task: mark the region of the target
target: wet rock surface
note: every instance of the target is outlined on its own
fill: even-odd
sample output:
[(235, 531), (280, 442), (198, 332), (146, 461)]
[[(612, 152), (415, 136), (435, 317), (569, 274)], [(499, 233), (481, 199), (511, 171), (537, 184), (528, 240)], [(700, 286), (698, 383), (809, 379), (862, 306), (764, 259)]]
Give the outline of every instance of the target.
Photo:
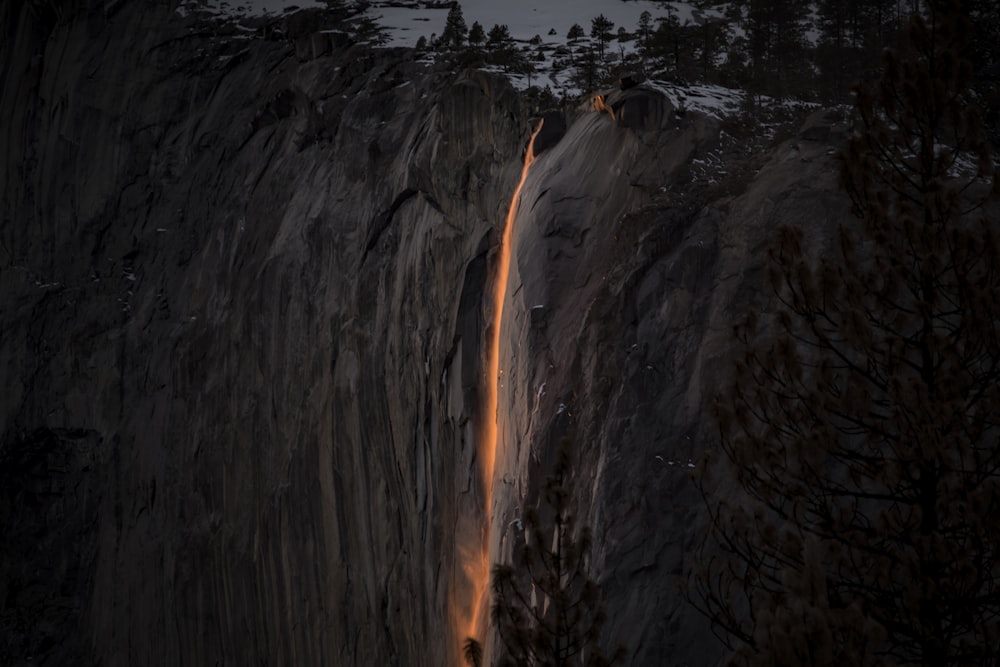
[[(776, 147), (736, 194), (719, 195), (717, 189), (690, 180), (688, 165), (715, 146), (720, 131), (718, 121), (692, 111), (681, 117), (640, 87), (625, 92), (664, 109), (634, 129), (622, 119), (595, 112), (576, 121), (560, 144), (537, 159), (522, 199), (501, 355), (501, 368), (505, 369), (500, 414), (504, 444), (499, 451), (495, 507), (503, 527), (526, 505), (534, 505), (558, 440), (569, 435), (577, 448), (577, 515), (595, 530), (594, 564), (608, 608), (607, 646), (621, 641), (631, 649), (630, 664), (716, 664), (723, 650), (703, 620), (687, 603), (682, 592), (707, 518), (703, 501), (690, 479), (694, 464), (713, 443), (713, 431), (707, 416), (712, 394), (725, 382), (734, 351), (730, 324), (748, 308), (767, 301), (761, 266), (773, 229), (780, 224), (805, 225), (807, 244), (814, 252), (825, 252), (830, 227), (848, 213), (845, 199), (836, 189), (832, 145), (796, 137)], [(518, 537), (509, 530), (494, 536), (494, 556), (506, 556)], [(833, 120), (815, 116), (808, 127), (826, 124), (831, 133), (843, 132)], [(663, 197), (650, 186), (655, 183), (677, 193)]]
[[(441, 665), (448, 654), (446, 618), (458, 509), (476, 501), (472, 421), (477, 405), (491, 263), (530, 127), (528, 111), (506, 81), (483, 73), (426, 72), (401, 51), (375, 51), (292, 24), (264, 26), (250, 36), (178, 15), (168, 3), (80, 3), (56, 19), (11, 3), (0, 10), (4, 35), (0, 105), (0, 217), (0, 520), (8, 527), (0, 572), (0, 661), (21, 664), (356, 664)], [(578, 442), (579, 512), (596, 532), (594, 564), (610, 614), (607, 633), (632, 649), (629, 664), (710, 664), (720, 655), (718, 645), (679, 592), (704, 515), (686, 468), (710, 442), (704, 408), (726, 374), (730, 317), (762, 297), (760, 263), (771, 229), (781, 221), (822, 225), (847, 210), (834, 185), (830, 123), (821, 119), (777, 149), (735, 190), (671, 199), (669, 192), (698, 188), (689, 166), (719, 142), (720, 122), (692, 111), (679, 118), (667, 100), (640, 85), (607, 96), (610, 113), (579, 112), (546, 139), (522, 193), (501, 347), (501, 451), (495, 480), (493, 556), (510, 553), (510, 523), (536, 495), (560, 434)]]

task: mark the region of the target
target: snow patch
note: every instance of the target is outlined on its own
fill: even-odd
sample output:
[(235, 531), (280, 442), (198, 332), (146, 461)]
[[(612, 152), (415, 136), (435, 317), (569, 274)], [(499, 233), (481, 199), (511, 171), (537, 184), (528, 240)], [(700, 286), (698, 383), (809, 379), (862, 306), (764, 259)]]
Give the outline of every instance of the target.
[(669, 99), (678, 110), (694, 110), (720, 119), (737, 114), (744, 103), (746, 93), (740, 89), (732, 89), (717, 85), (681, 85), (665, 81), (649, 80), (642, 85), (659, 92)]

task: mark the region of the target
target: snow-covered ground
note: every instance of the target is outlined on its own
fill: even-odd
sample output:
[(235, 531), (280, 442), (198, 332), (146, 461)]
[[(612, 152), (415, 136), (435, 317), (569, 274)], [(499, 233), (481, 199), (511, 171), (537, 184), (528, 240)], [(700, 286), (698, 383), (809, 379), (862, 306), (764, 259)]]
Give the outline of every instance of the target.
[[(673, 14), (682, 25), (722, 17), (727, 5), (720, 5), (711, 10), (700, 10), (688, 1), (663, 2), (651, 0), (574, 0), (572, 6), (560, 0), (461, 0), (460, 4), (467, 27), (478, 21), (487, 33), (493, 25), (506, 25), (519, 47), (531, 55), (536, 70), (529, 75), (508, 73), (514, 85), (522, 89), (532, 86), (547, 87), (555, 94), (572, 97), (583, 93), (570, 82), (570, 67), (565, 67), (568, 42), (567, 33), (574, 24), (580, 24), (589, 40), (592, 19), (601, 14), (613, 23), (612, 39), (606, 48), (610, 58), (635, 52), (637, 47), (635, 39), (641, 14), (648, 10), (655, 26), (657, 20)], [(430, 39), (444, 30), (448, 9), (443, 3), (420, 0), (371, 0), (367, 15), (385, 29), (383, 46), (415, 46), (421, 37)], [(185, 14), (196, 8), (209, 14), (238, 20), (254, 16), (275, 15), (298, 9), (327, 7), (323, 0), (189, 0), (177, 10)], [(657, 86), (678, 106), (701, 111), (720, 117), (735, 113), (741, 104), (743, 92), (715, 86), (694, 86), (682, 87), (658, 82)], [(616, 36), (620, 27), (630, 34), (629, 41), (619, 43)]]
[[(555, 66), (559, 51), (567, 46), (569, 29), (579, 23), (586, 36), (590, 35), (592, 18), (602, 15), (613, 23), (612, 38), (606, 49), (612, 57), (636, 52), (637, 43), (631, 36), (637, 34), (641, 13), (649, 11), (655, 27), (657, 19), (666, 18), (671, 12), (681, 24), (698, 23), (706, 18), (721, 18), (725, 5), (709, 11), (698, 10), (692, 3), (683, 1), (661, 2), (644, 0), (576, 0), (570, 10), (566, 3), (553, 0), (462, 0), (461, 6), (466, 25), (470, 27), (477, 21), (488, 32), (493, 25), (506, 25), (514, 39), (533, 56), (541, 52), (542, 58), (534, 61), (536, 71), (529, 75), (509, 73), (513, 85), (522, 89), (532, 86), (549, 89), (564, 96), (574, 96), (581, 93), (569, 81), (570, 71), (557, 72)], [(415, 46), (421, 37), (430, 38), (443, 32), (449, 9), (424, 6), (423, 0), (376, 0), (368, 14), (386, 29), (386, 46)], [(620, 27), (630, 33), (630, 41), (619, 43), (616, 38)], [(541, 44), (527, 44), (532, 39), (541, 39)]]
[[(606, 48), (611, 57), (636, 51), (635, 39), (620, 44), (616, 39), (618, 28), (624, 28), (630, 35), (637, 32), (641, 13), (648, 11), (653, 18), (666, 18), (671, 11), (681, 23), (698, 22), (708, 15), (695, 8), (690, 2), (680, 1), (666, 3), (646, 0), (574, 0), (572, 5), (556, 0), (460, 0), (467, 27), (478, 21), (487, 32), (493, 25), (506, 25), (520, 47), (541, 59), (532, 58), (536, 70), (529, 75), (509, 74), (513, 84), (523, 89), (533, 85), (542, 88), (548, 86), (556, 95), (573, 96), (581, 93), (569, 82), (569, 70), (557, 71), (558, 52), (567, 46), (567, 33), (574, 24), (579, 24), (589, 38), (592, 18), (602, 15), (613, 23), (612, 40)], [(430, 39), (444, 31), (448, 8), (426, 0), (373, 0), (366, 14), (385, 29), (385, 46), (415, 46), (421, 37)], [(265, 15), (274, 15), (300, 8), (325, 7), (323, 0), (189, 0), (177, 10), (184, 14), (195, 8), (213, 15), (237, 19)], [(712, 17), (721, 16), (717, 8), (711, 11)], [(536, 36), (542, 43), (527, 44)]]

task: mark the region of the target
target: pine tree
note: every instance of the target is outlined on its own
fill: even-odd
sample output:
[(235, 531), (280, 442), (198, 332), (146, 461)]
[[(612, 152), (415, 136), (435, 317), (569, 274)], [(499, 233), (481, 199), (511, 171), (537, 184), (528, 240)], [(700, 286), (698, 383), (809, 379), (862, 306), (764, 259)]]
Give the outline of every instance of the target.
[(698, 59), (701, 71), (700, 76), (702, 81), (710, 81), (714, 75), (716, 58), (726, 44), (726, 29), (724, 21), (710, 18), (706, 18), (698, 25), (693, 27), (692, 30), (697, 30), (698, 36)]
[(446, 24), (441, 36), (440, 41), (443, 48), (457, 50), (461, 49), (464, 44), (468, 34), (468, 30), (460, 4), (455, 3), (449, 11), (446, 20)]
[(527, 83), (527, 87), (532, 88), (534, 77), (537, 71), (535, 60), (522, 53), (513, 67), (513, 70), (518, 74), (526, 77)]
[(597, 40), (600, 54), (602, 61), (605, 55), (605, 49), (612, 36), (612, 31), (614, 27), (614, 23), (607, 18), (602, 13), (591, 20), (591, 37)]
[(640, 39), (640, 43), (644, 44), (649, 38), (652, 28), (652, 15), (648, 10), (644, 10), (640, 15), (638, 25), (638, 32)]
[(682, 69), (681, 54), (687, 51), (684, 41), (684, 29), (672, 5), (667, 11), (666, 16), (657, 18), (658, 24), (646, 42), (645, 55), (650, 61), (653, 68), (670, 71), (674, 78), (680, 78)]
[(514, 71), (516, 72), (522, 70), (525, 57), (517, 47), (507, 25), (495, 24), (490, 30), (487, 36), (488, 59), (490, 63), (502, 65), (505, 72)]
[(468, 35), (469, 44), (474, 48), (480, 48), (486, 41), (486, 34), (482, 25), (476, 20), (472, 25)]
[[(972, 67), (958, 56), (969, 33), (955, 0), (931, 0), (910, 20), (910, 59), (886, 52), (881, 81), (856, 88), (857, 132), (842, 152), (840, 181), (852, 202), (855, 219), (835, 230), (836, 258), (812, 262), (803, 249), (803, 227), (781, 228), (766, 269), (780, 304), (772, 314), (748, 317), (738, 328), (747, 346), (732, 387), (718, 398), (715, 410), (724, 455), (723, 474), (744, 493), (726, 502), (711, 500), (712, 533), (691, 596), (744, 663), (778, 665), (903, 664), (994, 664), (1000, 652), (1000, 453), (1000, 233), (996, 201), (1000, 187), (977, 109), (967, 102)], [(713, 466), (706, 464), (699, 479), (706, 494)]]
[(857, 18), (860, 0), (820, 0), (817, 7), (818, 15), (819, 43), (817, 47), (816, 59), (821, 75), (821, 93), (824, 98), (836, 101), (841, 100), (861, 70), (856, 29), (860, 22)]
[(640, 60), (641, 73), (646, 76), (649, 66), (649, 49), (653, 28), (652, 14), (648, 11), (643, 11), (640, 15), (637, 28), (637, 49)]
[(499, 48), (513, 40), (507, 24), (495, 24), (490, 30), (488, 34), (487, 43), (491, 48)]
[(574, 86), (585, 92), (593, 91), (597, 87), (600, 77), (599, 61), (596, 50), (591, 44), (581, 44), (574, 52), (574, 66), (570, 77)]
[(468, 637), (463, 646), (463, 656), (466, 663), (471, 667), (482, 667), (483, 652), (482, 645), (474, 638)]
[(607, 614), (598, 600), (598, 586), (589, 573), (588, 556), (591, 546), (590, 529), (583, 526), (576, 535), (570, 504), (572, 489), (571, 444), (565, 439), (560, 446), (554, 468), (546, 480), (544, 499), (551, 516), (550, 523), (533, 510), (524, 513), (525, 543), (516, 556), (513, 565), (495, 565), (492, 575), (493, 606), (492, 616), (505, 649), (500, 665), (568, 667), (574, 665), (605, 667), (624, 659), (625, 650), (620, 646), (609, 659), (603, 652), (598, 639)]
[(978, 77), (972, 82), (976, 101), (984, 113), (985, 126), (994, 145), (1000, 144), (1000, 4), (994, 0), (966, 0), (963, 4), (972, 27), (972, 33), (966, 53), (974, 66)]
[(389, 39), (388, 31), (374, 19), (369, 16), (362, 16), (354, 21), (354, 38), (360, 42), (378, 45), (385, 44)]
[(905, 3), (900, 0), (819, 0), (817, 7), (819, 42), (815, 55), (816, 64), (821, 73), (820, 87), (824, 97), (836, 102), (842, 102), (848, 93), (851, 82), (858, 77), (867, 78), (874, 75), (883, 48), (900, 46), (905, 21), (902, 7)]
[(804, 39), (808, 5), (798, 0), (748, 0), (747, 27), (752, 73), (751, 87), (753, 92), (779, 96), (787, 95), (791, 88), (803, 80), (806, 64)]

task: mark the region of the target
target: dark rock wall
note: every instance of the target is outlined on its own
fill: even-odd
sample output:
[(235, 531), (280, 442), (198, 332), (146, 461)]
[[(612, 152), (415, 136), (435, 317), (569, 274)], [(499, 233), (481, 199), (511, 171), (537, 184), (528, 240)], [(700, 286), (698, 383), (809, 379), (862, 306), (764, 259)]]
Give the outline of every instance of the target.
[(538, 504), (539, 490), (559, 440), (566, 435), (575, 442), (577, 517), (594, 531), (593, 566), (609, 611), (605, 645), (627, 644), (632, 665), (712, 665), (721, 657), (721, 645), (682, 594), (706, 520), (703, 501), (689, 478), (695, 463), (714, 440), (707, 414), (712, 395), (726, 380), (734, 349), (730, 325), (746, 308), (767, 302), (761, 270), (772, 230), (779, 224), (803, 225), (808, 248), (824, 253), (831, 228), (848, 213), (844, 197), (837, 192), (832, 143), (844, 137), (834, 118), (818, 114), (810, 125), (828, 130), (822, 142), (796, 136), (737, 172), (734, 162), (709, 172), (696, 167), (733, 150), (718, 120), (691, 112), (677, 117), (667, 101), (639, 87), (608, 98), (608, 104), (632, 114), (588, 113), (571, 126), (561, 143), (537, 159), (523, 193), (501, 345), (501, 368), (505, 370), (499, 410), (503, 443), (498, 452), (493, 557), (505, 556), (522, 537), (512, 522), (527, 505)]
[[(49, 566), (49, 585), (24, 579), (26, 552), (2, 563), (3, 660), (19, 659), (51, 633), (37, 625), (64, 595), (78, 607), (62, 633), (78, 653), (73, 661), (54, 649), (35, 657), (35, 664), (442, 664), (444, 610), (452, 565), (454, 512), (474, 470), (467, 425), (474, 391), (485, 256), (513, 181), (528, 126), (509, 86), (490, 77), (417, 74), (401, 55), (353, 48), (302, 61), (286, 39), (245, 38), (229, 27), (200, 24), (153, 3), (126, 3), (110, 10), (101, 4), (51, 26), (27, 11), (5, 10), (4, 34), (15, 35), (3, 58), (0, 261), (0, 371), (4, 525), (33, 523), (46, 564), (69, 547), (81, 565), (70, 580), (63, 566)], [(55, 454), (22, 454), (40, 440), (36, 433), (87, 433), (86, 438), (44, 436), (67, 450), (72, 470), (53, 475), (46, 513), (32, 507), (37, 485), (22, 480)], [(19, 549), (32, 541), (17, 527)], [(56, 504), (84, 504), (63, 514)], [(31, 626), (20, 639), (11, 626)]]
[[(291, 24), (261, 24), (256, 33), (182, 17), (166, 3), (68, 3), (60, 14), (9, 3), (0, 10), (4, 40), (0, 48), (0, 510), (7, 531), (0, 566), (0, 662), (47, 664), (161, 664), (442, 665), (450, 651), (445, 623), (459, 513), (476, 499), (473, 433), (490, 261), (530, 127), (520, 100), (504, 81), (478, 73), (432, 73), (409, 62), (407, 52), (372, 52)], [(679, 119), (665, 99), (640, 87), (607, 100), (619, 114), (582, 112), (535, 163), (521, 201), (501, 355), (507, 377), (500, 404), (502, 438), (494, 503), (493, 556), (508, 554), (515, 539), (509, 523), (536, 494), (558, 436), (569, 432), (579, 444), (580, 515), (596, 529), (595, 565), (611, 615), (607, 633), (631, 646), (630, 664), (708, 664), (719, 647), (679, 594), (702, 515), (685, 467), (705, 446), (704, 404), (724, 375), (729, 318), (759, 293), (761, 251), (776, 220), (818, 223), (842, 213), (826, 143), (785, 144), (733, 194), (673, 201), (662, 194), (692, 186), (685, 170), (719, 142), (718, 122), (691, 112)]]

